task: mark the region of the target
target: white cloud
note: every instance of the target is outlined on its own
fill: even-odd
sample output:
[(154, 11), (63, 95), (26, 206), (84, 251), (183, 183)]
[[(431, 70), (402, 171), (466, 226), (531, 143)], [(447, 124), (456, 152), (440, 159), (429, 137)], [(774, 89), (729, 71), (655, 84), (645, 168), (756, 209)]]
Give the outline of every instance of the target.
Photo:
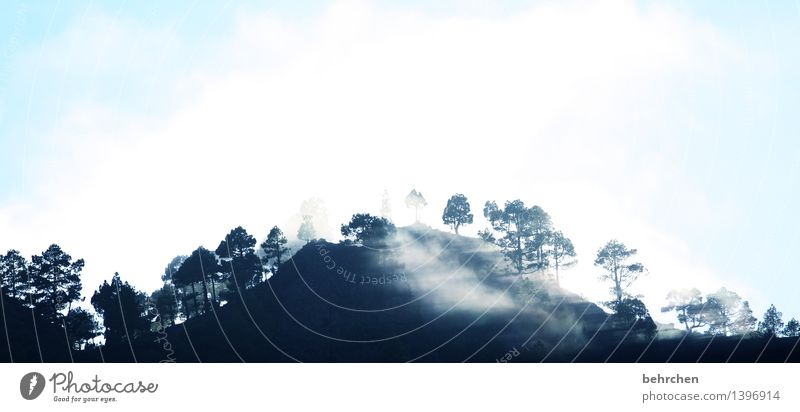
[[(89, 290), (116, 270), (147, 290), (157, 287), (159, 273), (171, 257), (202, 244), (212, 248), (233, 227), (240, 225), (262, 238), (271, 226), (289, 221), (304, 198), (323, 197), (333, 225), (359, 210), (377, 211), (384, 188), (393, 196), (395, 216), (404, 216), (403, 196), (414, 186), (429, 198), (428, 222), (438, 225), (438, 213), (450, 193), (467, 193), (478, 216), (484, 201), (516, 198), (542, 205), (575, 241), (582, 264), (564, 275), (568, 286), (599, 300), (604, 292), (590, 263), (597, 248), (613, 236), (639, 249), (652, 274), (640, 287), (656, 310), (668, 286), (686, 282), (718, 284), (712, 267), (697, 260), (680, 239), (645, 219), (663, 208), (662, 200), (677, 186), (691, 197), (671, 204), (691, 219), (709, 219), (709, 204), (672, 160), (670, 139), (655, 140), (652, 130), (669, 114), (662, 112), (672, 83), (712, 76), (737, 53), (713, 28), (657, 6), (642, 9), (633, 2), (563, 4), (547, 3), (510, 17), (435, 17), (416, 12), (380, 9), (363, 3), (338, 2), (317, 18), (287, 22), (271, 14), (241, 15), (232, 37), (215, 41), (219, 58), (173, 80), (176, 89), (159, 91), (165, 95), (190, 94), (162, 116), (150, 116), (84, 103), (73, 105), (51, 140), (56, 153), (43, 166), (35, 193), (0, 208), (0, 229), (20, 247), (31, 254), (45, 248), (48, 241), (60, 242), (71, 254), (87, 258), (85, 284)], [(142, 29), (125, 25), (97, 47), (114, 60), (113, 38), (127, 38)]]

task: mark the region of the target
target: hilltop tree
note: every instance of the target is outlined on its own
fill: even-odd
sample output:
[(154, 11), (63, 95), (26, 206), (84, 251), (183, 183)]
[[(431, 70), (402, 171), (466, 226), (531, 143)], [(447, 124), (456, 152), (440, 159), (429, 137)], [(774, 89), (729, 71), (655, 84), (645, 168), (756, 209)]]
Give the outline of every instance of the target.
[(2, 292), (8, 296), (18, 299), (23, 300), (27, 297), (26, 293), (28, 289), (28, 277), (27, 272), (28, 268), (28, 264), (25, 258), (21, 255), (19, 251), (11, 249), (4, 256), (0, 254), (0, 285)]
[(415, 212), (415, 222), (419, 224), (422, 210), (426, 205), (427, 207), (427, 202), (421, 193), (416, 191), (415, 189), (411, 189), (413, 190), (406, 196), (405, 201), (407, 208), (414, 208)]
[(757, 319), (754, 317), (748, 301), (743, 301), (738, 311), (733, 323), (733, 333), (739, 335), (745, 335), (752, 332), (756, 329)]
[(316, 238), (316, 232), (313, 223), (311, 215), (304, 215), (302, 218), (302, 222), (298, 230), (297, 235), (298, 239), (305, 241), (307, 245), (307, 243)]
[(57, 245), (53, 244), (40, 255), (32, 257), (29, 272), (33, 304), (36, 309), (52, 322), (62, 317), (61, 311), (70, 309), (73, 302), (79, 299), (82, 287), (80, 277), (84, 264), (83, 258), (73, 262), (71, 256), (66, 253)]
[(165, 283), (163, 287), (153, 292), (150, 298), (153, 304), (157, 310), (162, 324), (166, 326), (174, 325), (178, 316), (179, 306), (176, 288), (170, 283)]
[(395, 226), (388, 219), (381, 217), (377, 217), (364, 213), (353, 214), (350, 223), (341, 226), (341, 234), (347, 239), (362, 243), (366, 246), (379, 247), (385, 246), (388, 239), (392, 237), (396, 232)]
[[(173, 277), (176, 286), (180, 286), (191, 285), (193, 296), (196, 296), (195, 284), (200, 283), (202, 287), (203, 305), (203, 313), (208, 312), (211, 308), (212, 304), (217, 305), (218, 301), (216, 293), (216, 281), (220, 280), (220, 269), (216, 254), (201, 246), (194, 250), (186, 260), (182, 264)], [(209, 299), (209, 288), (211, 293), (211, 299)]]
[(283, 256), (289, 252), (288, 248), (284, 247), (288, 242), (282, 231), (275, 225), (270, 231), (265, 241), (260, 246), (264, 253), (266, 262), (272, 262), (272, 263), (269, 269), (273, 274), (277, 273), (277, 270), (283, 262)]
[(800, 323), (793, 317), (786, 325), (782, 332), (783, 336), (788, 337), (800, 337)]
[(730, 291), (723, 287), (715, 293), (707, 296), (706, 302), (707, 316), (709, 327), (707, 333), (714, 335), (729, 335), (734, 333), (734, 322), (740, 310), (741, 302), (740, 296), (734, 292)]
[(785, 324), (782, 320), (782, 313), (778, 311), (774, 305), (770, 305), (770, 306), (765, 313), (763, 319), (758, 326), (758, 332), (765, 337), (779, 337)]
[(662, 308), (662, 312), (676, 311), (678, 321), (684, 325), (687, 332), (692, 333), (694, 329), (704, 327), (708, 325), (708, 310), (703, 297), (697, 288), (689, 289), (673, 290), (667, 295), (668, 305)]
[(127, 282), (123, 282), (118, 273), (115, 273), (110, 283), (106, 280), (92, 296), (91, 302), (96, 311), (103, 316), (103, 324), (105, 328), (105, 335), (106, 344), (118, 344), (132, 341), (142, 336), (150, 330), (150, 321), (148, 317), (148, 310), (145, 304), (147, 295), (138, 291)]
[(443, 213), (442, 217), (444, 224), (451, 226), (454, 230), (458, 235), (460, 226), (473, 223), (473, 215), (470, 209), (470, 205), (466, 197), (462, 194), (454, 194), (448, 201)]
[(220, 244), (216, 252), (223, 261), (221, 270), (225, 273), (228, 285), (228, 289), (232, 292), (232, 296), (239, 296), (242, 290), (251, 287), (261, 281), (263, 274), (263, 269), (260, 260), (256, 254), (255, 249), (256, 241), (254, 237), (250, 235), (241, 226), (232, 230)]
[(72, 349), (76, 350), (80, 350), (82, 346), (101, 334), (99, 324), (94, 315), (81, 308), (74, 308), (68, 312), (64, 319), (64, 324)]
[[(310, 198), (303, 201), (300, 207), (299, 213), (300, 221), (308, 219), (313, 229), (313, 233), (309, 240), (312, 240), (317, 238), (326, 236), (329, 232), (329, 225), (327, 209), (324, 202), (321, 198)], [(305, 240), (301, 238), (298, 235), (298, 239)]]
[(529, 210), (521, 200), (506, 201), (503, 209), (500, 209), (494, 201), (487, 201), (484, 207), (483, 212), (494, 231), (499, 233), (501, 237), (495, 237), (489, 230), (479, 233), (482, 238), (497, 245), (520, 275), (531, 264), (526, 255), (527, 244), (531, 241), (533, 234), (532, 224)]
[(616, 240), (611, 240), (602, 248), (597, 252), (597, 256), (594, 265), (604, 268), (606, 272), (601, 275), (601, 280), (610, 280), (613, 284), (611, 292), (615, 299), (616, 304), (622, 304), (623, 298), (627, 295), (626, 291), (637, 278), (646, 272), (645, 268), (641, 263), (629, 261), (637, 254), (637, 249), (629, 249), (622, 243)]
[(549, 238), (550, 249), (549, 253), (553, 260), (556, 276), (556, 284), (560, 286), (560, 279), (559, 272), (560, 268), (568, 268), (577, 264), (575, 248), (571, 240), (563, 235), (562, 231), (554, 231)]
[(526, 252), (530, 257), (532, 269), (539, 271), (546, 269), (549, 265), (549, 256), (545, 249), (552, 234), (552, 225), (550, 217), (540, 206), (533, 206), (528, 211), (528, 217), (530, 220), (531, 236), (530, 240), (526, 245)]

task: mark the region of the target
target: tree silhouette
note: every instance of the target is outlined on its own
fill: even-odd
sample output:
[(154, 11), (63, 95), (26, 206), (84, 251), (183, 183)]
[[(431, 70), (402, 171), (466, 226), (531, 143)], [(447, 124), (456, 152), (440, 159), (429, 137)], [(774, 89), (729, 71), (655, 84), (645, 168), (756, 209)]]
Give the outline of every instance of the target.
[(250, 235), (241, 226), (232, 230), (220, 244), (216, 251), (222, 260), (221, 270), (226, 274), (227, 286), (231, 293), (229, 297), (238, 297), (242, 291), (258, 283), (262, 279), (263, 273), (261, 262), (255, 251), (256, 239)]
[(620, 301), (612, 301), (607, 303), (608, 307), (614, 312), (613, 319), (618, 322), (622, 323), (630, 331), (635, 331), (650, 336), (654, 336), (657, 327), (652, 319), (646, 306), (640, 299), (632, 297), (625, 297)]
[(601, 280), (610, 280), (613, 284), (611, 291), (617, 304), (621, 304), (626, 295), (626, 291), (639, 276), (646, 272), (645, 268), (641, 263), (629, 261), (637, 254), (637, 249), (629, 249), (622, 243), (616, 240), (611, 240), (603, 247), (598, 251), (594, 264), (603, 268), (606, 272), (601, 275)]
[(25, 258), (21, 255), (19, 251), (11, 249), (4, 255), (0, 255), (0, 285), (4, 294), (17, 299), (24, 300), (27, 298), (28, 282), (28, 264)]
[(183, 255), (178, 255), (171, 260), (169, 264), (167, 264), (161, 277), (161, 280), (165, 282), (172, 282), (172, 277), (177, 270), (188, 257), (189, 256)]
[(528, 211), (528, 216), (530, 220), (531, 234), (530, 240), (526, 245), (526, 252), (530, 257), (531, 263), (530, 267), (536, 271), (540, 271), (549, 267), (549, 261), (548, 254), (545, 249), (552, 232), (552, 226), (550, 216), (540, 206), (533, 206)]
[(50, 321), (54, 322), (63, 316), (61, 311), (70, 309), (72, 302), (79, 299), (82, 287), (80, 279), (80, 275), (84, 265), (83, 259), (79, 259), (73, 262), (71, 256), (66, 253), (57, 245), (53, 244), (40, 255), (32, 257), (29, 272), (34, 307)]
[(785, 327), (782, 332), (783, 336), (788, 337), (800, 337), (800, 322), (793, 318), (787, 322)]
[(98, 322), (92, 314), (82, 308), (74, 308), (68, 312), (64, 320), (65, 328), (73, 350), (80, 350), (82, 346), (91, 340), (100, 335), (99, 326)]
[(269, 269), (273, 274), (277, 273), (279, 267), (283, 261), (283, 256), (289, 252), (289, 248), (283, 247), (288, 243), (287, 239), (281, 230), (275, 225), (270, 231), (265, 241), (260, 246), (264, 253), (266, 262), (271, 262)]
[(707, 333), (714, 335), (728, 335), (735, 333), (734, 328), (734, 322), (740, 310), (741, 301), (741, 297), (734, 292), (730, 291), (723, 287), (719, 290), (706, 298), (707, 317), (709, 326)]
[(316, 232), (313, 225), (312, 216), (308, 215), (303, 215), (302, 219), (302, 223), (298, 229), (297, 235), (298, 239), (302, 240), (308, 243), (316, 237)]
[(442, 217), (444, 224), (451, 226), (454, 230), (458, 235), (460, 226), (473, 223), (473, 215), (470, 209), (470, 205), (466, 197), (462, 194), (456, 194), (450, 197), (444, 210)]
[(385, 246), (388, 240), (395, 234), (396, 230), (395, 226), (388, 219), (381, 217), (376, 217), (369, 214), (361, 213), (353, 215), (349, 223), (341, 226), (341, 234), (347, 239), (354, 240), (360, 242), (366, 246), (379, 247)]
[[(215, 284), (219, 277), (220, 267), (215, 254), (201, 246), (194, 250), (188, 258), (183, 263), (173, 277), (175, 284), (179, 286), (191, 284), (192, 292), (196, 297), (195, 283), (199, 283), (202, 285), (203, 307), (204, 314), (211, 309), (212, 304), (216, 305), (218, 303)], [(211, 293), (211, 299), (209, 299), (209, 290)]]
[(650, 317), (649, 312), (644, 303), (640, 299), (631, 297), (626, 297), (619, 301), (613, 301), (608, 303), (609, 308), (613, 311), (618, 318), (624, 320), (628, 323), (632, 323), (638, 320), (643, 320)]
[(115, 273), (110, 283), (106, 280), (93, 295), (91, 299), (91, 303), (97, 312), (103, 316), (103, 324), (105, 328), (104, 336), (107, 344), (118, 344), (126, 342), (130, 342), (150, 331), (150, 321), (148, 317), (148, 311), (145, 305), (146, 297), (144, 293), (138, 291), (127, 282), (123, 282), (118, 273)]
[(415, 212), (415, 222), (419, 224), (422, 210), (426, 205), (427, 207), (427, 202), (421, 193), (416, 191), (415, 189), (411, 189), (413, 190), (406, 196), (405, 201), (407, 208), (414, 208)]
[(505, 256), (509, 259), (516, 270), (520, 274), (531, 265), (525, 252), (533, 236), (533, 231), (530, 212), (521, 200), (506, 201), (503, 209), (500, 209), (494, 201), (487, 201), (483, 210), (484, 215), (491, 225), (493, 230), (502, 235), (501, 237), (496, 237), (487, 230), (479, 234), (484, 240), (491, 241), (497, 245)]
[(754, 317), (748, 301), (742, 301), (741, 305), (733, 322), (733, 333), (739, 335), (746, 335), (756, 330), (757, 318)]
[(553, 260), (556, 276), (556, 284), (560, 286), (560, 279), (559, 272), (560, 268), (568, 268), (574, 266), (577, 262), (575, 249), (571, 240), (563, 235), (562, 231), (553, 231), (549, 239), (550, 251), (549, 253)]
[(176, 288), (170, 283), (165, 283), (163, 287), (153, 292), (150, 298), (157, 310), (161, 321), (164, 326), (174, 325), (178, 315), (179, 307)]
[(765, 337), (779, 337), (785, 324), (782, 320), (782, 313), (778, 311), (774, 305), (770, 305), (770, 306), (765, 313), (762, 321), (758, 325), (758, 332)]
[(709, 309), (705, 303), (703, 297), (698, 289), (695, 288), (691, 289), (671, 290), (667, 296), (668, 305), (662, 308), (662, 312), (675, 311), (679, 322), (683, 324), (687, 332), (691, 333), (697, 328), (701, 328), (708, 325), (708, 315)]

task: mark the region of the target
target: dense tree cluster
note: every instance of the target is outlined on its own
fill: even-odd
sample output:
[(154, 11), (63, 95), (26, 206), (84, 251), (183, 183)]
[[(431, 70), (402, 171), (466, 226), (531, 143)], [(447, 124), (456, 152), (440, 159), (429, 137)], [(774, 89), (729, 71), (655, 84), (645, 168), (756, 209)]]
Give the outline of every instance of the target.
[(539, 206), (527, 207), (522, 200), (507, 201), (501, 209), (495, 201), (487, 201), (483, 210), (484, 216), (492, 227), (479, 232), (479, 236), (485, 240), (498, 246), (511, 263), (514, 269), (520, 274), (528, 272), (542, 272), (551, 267), (555, 269), (557, 284), (560, 280), (558, 274), (559, 270), (574, 265), (576, 254), (571, 241), (561, 232), (554, 229), (549, 215)]

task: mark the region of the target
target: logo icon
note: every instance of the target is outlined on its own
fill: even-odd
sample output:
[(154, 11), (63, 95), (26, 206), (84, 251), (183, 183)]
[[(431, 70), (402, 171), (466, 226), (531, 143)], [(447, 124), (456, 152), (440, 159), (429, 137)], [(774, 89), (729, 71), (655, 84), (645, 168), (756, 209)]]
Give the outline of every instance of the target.
[(37, 398), (43, 392), (45, 384), (45, 379), (43, 375), (37, 372), (30, 372), (23, 376), (20, 382), (20, 392), (23, 398), (27, 400), (32, 400)]

